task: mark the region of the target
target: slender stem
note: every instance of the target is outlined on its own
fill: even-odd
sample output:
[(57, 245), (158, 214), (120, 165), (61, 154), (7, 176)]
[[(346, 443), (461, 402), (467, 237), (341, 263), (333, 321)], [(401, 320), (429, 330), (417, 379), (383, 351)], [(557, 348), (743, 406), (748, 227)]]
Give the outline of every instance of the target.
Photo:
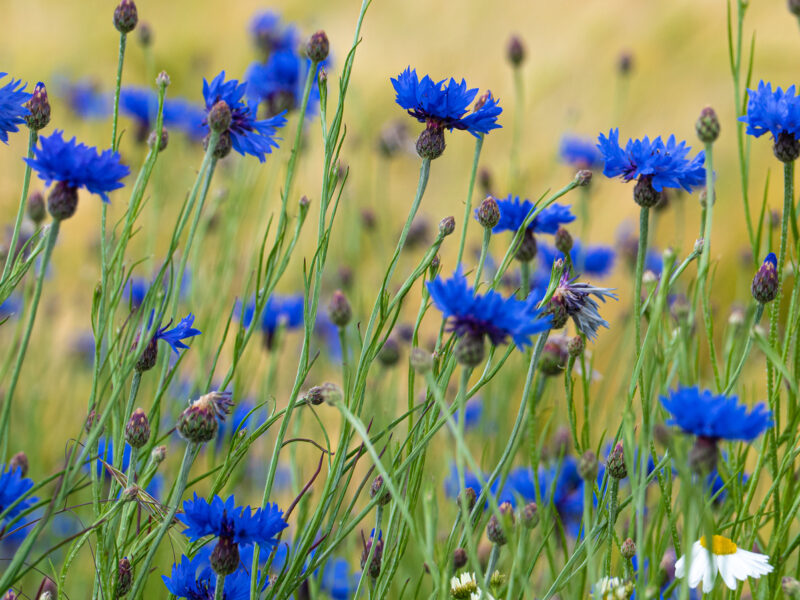
[[(0, 282), (4, 282), (9, 274), (11, 267), (16, 255), (16, 249), (23, 218), (25, 211), (31, 175), (31, 166), (26, 163), (22, 189), (16, 219), (8, 252), (0, 280)], [(31, 128), (29, 131), (27, 158), (32, 159), (34, 155), (34, 149), (36, 145), (38, 137), (37, 131)]]
[(217, 575), (215, 591), (214, 600), (222, 600), (224, 591), (225, 575)]
[[(722, 394), (728, 396), (732, 391), (742, 371), (749, 354), (752, 347), (753, 335), (748, 335), (746, 343), (739, 362)], [(764, 304), (758, 303), (756, 308), (756, 312), (754, 317), (752, 326), (754, 327), (759, 323), (764, 311)]]
[(521, 283), (519, 293), (519, 298), (523, 300), (527, 298), (530, 292), (530, 261), (524, 261), (520, 263)]
[[(499, 559), (500, 551), (501, 547), (497, 544), (493, 544), (485, 576), (484, 587), (488, 589), (491, 579), (492, 575), (496, 568), (497, 563)], [(486, 597), (482, 591), (480, 598)]]
[(40, 299), (47, 270), (60, 227), (60, 220), (54, 220), (49, 229), (43, 256), (36, 282), (34, 293), (31, 303), (27, 320), (7, 391), (0, 416), (0, 463), (5, 462), (9, 443), (9, 426), (11, 405), (16, 387), (20, 376), (22, 364), (24, 360), (30, 339)]
[(610, 576), (611, 572), (611, 558), (614, 541), (614, 527), (616, 519), (617, 503), (617, 493), (619, 484), (619, 480), (610, 476), (610, 487), (608, 515), (608, 542), (605, 561), (605, 572), (606, 576)]
[(456, 264), (460, 264), (462, 260), (467, 230), (467, 226), (470, 220), (471, 207), (471, 203), (479, 160), (484, 137), (482, 133), (476, 139), (474, 156), (469, 181), (467, 194), (465, 202), (465, 207), (459, 246), (458, 256)]
[(513, 74), (515, 101), (515, 108), (514, 121), (512, 135), (510, 164), (511, 184), (512, 189), (518, 184), (519, 174), (519, 147), (521, 138), (523, 123), (524, 90), (522, 73), (520, 67), (513, 68)]
[(191, 442), (187, 444), (169, 509), (162, 522), (155, 537), (150, 545), (143, 562), (137, 570), (138, 574), (134, 582), (129, 596), (130, 600), (136, 600), (143, 589), (152, 563), (161, 541), (171, 526), (187, 483), (190, 468), (198, 451), (200, 446)]
[(483, 238), (482, 242), (480, 258), (475, 277), (475, 284), (476, 290), (479, 285), (481, 276), (485, 263), (486, 258), (488, 254), (488, 249), (492, 233), (491, 228), (484, 228)]
[(633, 316), (635, 328), (636, 362), (638, 362), (641, 349), (641, 292), (643, 271), (648, 241), (649, 211), (649, 207), (640, 207), (640, 228), (635, 273), (633, 306), (634, 304)]
[(112, 124), (112, 131), (111, 148), (116, 151), (118, 148), (118, 141), (117, 136), (118, 126), (119, 104), (121, 89), (122, 76), (127, 34), (121, 32), (120, 36), (118, 56), (118, 60), (114, 98)]

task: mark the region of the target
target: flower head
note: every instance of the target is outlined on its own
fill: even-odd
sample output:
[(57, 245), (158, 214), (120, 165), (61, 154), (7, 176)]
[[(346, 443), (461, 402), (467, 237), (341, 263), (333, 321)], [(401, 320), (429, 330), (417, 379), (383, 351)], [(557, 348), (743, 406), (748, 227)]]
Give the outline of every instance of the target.
[[(122, 89), (120, 95), (120, 111), (134, 120), (137, 126), (137, 139), (144, 141), (147, 135), (155, 125), (158, 114), (159, 101), (157, 92), (149, 88), (135, 87), (130, 86)], [(202, 127), (205, 113), (202, 107), (181, 99), (172, 99), (168, 98), (164, 100), (163, 113), (163, 122), (164, 126), (181, 131), (191, 138), (196, 139), (203, 136)]]
[(661, 192), (663, 188), (682, 188), (688, 191), (705, 183), (704, 151), (699, 152), (691, 161), (686, 157), (691, 149), (685, 142), (677, 143), (673, 134), (665, 144), (660, 136), (651, 141), (648, 137), (638, 140), (629, 140), (624, 149), (620, 146), (618, 129), (611, 129), (607, 138), (603, 133), (599, 135), (597, 146), (601, 153), (605, 164), (603, 174), (609, 178), (619, 176), (625, 181), (636, 179), (647, 181), (656, 192)]
[[(210, 82), (204, 79), (203, 91), (207, 113), (220, 101), (224, 101), (230, 109), (231, 117), (231, 123), (226, 133), (229, 135), (232, 148), (242, 155), (250, 154), (258, 158), (261, 162), (265, 162), (265, 156), (278, 146), (275, 135), (278, 129), (284, 125), (286, 120), (281, 114), (265, 120), (256, 120), (256, 106), (245, 103), (244, 98), (247, 85), (236, 80), (225, 81), (225, 72), (223, 71)], [(205, 123), (206, 129), (208, 125), (207, 119)]]
[[(32, 98), (32, 94), (25, 91), (25, 84), (20, 80), (11, 79), (7, 84), (0, 88), (0, 141), (8, 144), (8, 134), (19, 131), (18, 126), (25, 123), (25, 118), (30, 112), (24, 105)], [(0, 72), (0, 78), (5, 77), (8, 73)]]
[[(688, 577), (689, 587), (694, 588), (699, 586), (702, 580), (702, 591), (706, 594), (712, 591), (716, 574), (719, 573), (727, 587), (732, 590), (736, 590), (737, 580), (744, 581), (749, 577), (756, 578), (771, 573), (774, 569), (769, 563), (769, 556), (741, 549), (731, 539), (718, 535), (713, 535), (710, 549), (705, 536), (692, 545)], [(675, 564), (675, 574), (678, 579), (686, 576), (686, 557), (682, 556)]]
[(479, 600), (482, 598), (486, 600), (495, 600), (490, 594), (482, 594), (474, 574), (470, 572), (465, 572), (458, 576), (453, 576), (450, 581), (450, 597), (456, 600)]
[[(273, 52), (265, 63), (253, 62), (246, 73), (248, 99), (256, 103), (264, 102), (267, 108), (267, 115), (273, 115), (299, 108), (303, 98), (304, 86), (311, 64), (309, 59), (300, 55), (293, 48)], [(313, 115), (319, 101), (319, 90), (314, 76), (306, 111), (306, 116)], [(317, 73), (327, 62), (317, 64)]]
[(598, 300), (605, 302), (606, 298), (618, 299), (615, 293), (609, 288), (599, 288), (587, 283), (577, 281), (577, 277), (570, 278), (569, 274), (565, 271), (562, 275), (549, 303), (547, 310), (553, 314), (553, 328), (563, 327), (568, 317), (572, 319), (577, 329), (591, 340), (595, 339), (600, 326), (608, 328), (608, 322), (600, 316)]
[(124, 186), (120, 180), (126, 177), (130, 172), (129, 168), (121, 163), (120, 154), (109, 149), (99, 153), (96, 149), (77, 142), (74, 137), (69, 141), (64, 141), (62, 131), (56, 130), (49, 136), (40, 138), (40, 145), (34, 149), (34, 158), (24, 159), (47, 185), (55, 182), (67, 185), (72, 189), (84, 188), (91, 193), (99, 195), (104, 201), (109, 202), (108, 193)]
[(299, 42), (297, 31), (292, 25), (283, 25), (278, 14), (270, 10), (266, 10), (255, 13), (250, 22), (250, 31), (256, 45), (265, 57), (269, 57), (274, 52), (293, 49), (297, 47)]
[[(570, 259), (576, 270), (588, 276), (603, 277), (608, 275), (612, 269), (614, 264), (615, 252), (611, 247), (600, 245), (583, 246), (580, 241), (575, 241), (570, 252)], [(549, 272), (554, 262), (559, 259), (564, 259), (565, 255), (554, 247), (547, 244), (538, 244), (538, 256), (544, 268)]]
[(191, 540), (196, 541), (208, 535), (227, 538), (238, 544), (245, 546), (256, 543), (263, 547), (272, 548), (278, 544), (277, 535), (289, 525), (284, 521), (282, 513), (275, 504), (268, 504), (265, 508), (252, 510), (250, 506), (237, 508), (233, 495), (224, 502), (216, 495), (210, 504), (195, 493), (192, 500), (186, 500), (183, 504), (183, 513), (177, 518), (188, 527), (183, 533)]
[[(178, 598), (183, 598), (189, 600), (213, 600), (215, 596), (217, 576), (210, 565), (211, 550), (203, 547), (193, 558), (189, 558), (182, 554), (180, 562), (173, 565), (170, 577), (161, 576), (168, 591)], [(226, 576), (222, 596), (224, 600), (245, 600), (250, 597), (250, 575), (247, 570), (251, 564), (242, 566), (231, 575)]]
[(320, 589), (325, 592), (334, 600), (348, 600), (352, 598), (357, 588), (360, 577), (360, 573), (353, 573), (347, 561), (341, 558), (334, 558), (329, 560), (322, 569), (322, 575), (320, 583)]
[(669, 396), (661, 396), (662, 406), (673, 416), (667, 424), (676, 425), (686, 432), (697, 436), (716, 440), (720, 439), (750, 441), (754, 439), (772, 425), (772, 412), (768, 411), (763, 403), (756, 405), (748, 414), (746, 405), (739, 404), (737, 396), (714, 395), (708, 390), (701, 391), (696, 387), (681, 387), (669, 392)]
[(467, 335), (488, 336), (493, 345), (505, 343), (510, 336), (518, 347), (523, 348), (531, 344), (531, 336), (544, 331), (550, 327), (550, 321), (532, 303), (519, 300), (513, 297), (505, 298), (492, 289), (485, 294), (476, 294), (474, 289), (468, 285), (460, 265), (451, 278), (445, 281), (439, 276), (433, 281), (427, 284), (433, 302), (450, 322), (449, 329), (459, 337)]
[(782, 133), (786, 133), (796, 138), (800, 137), (800, 98), (796, 94), (794, 84), (785, 90), (779, 87), (773, 92), (771, 83), (760, 81), (756, 90), (748, 90), (748, 101), (746, 114), (738, 119), (747, 124), (746, 133), (755, 137), (760, 137), (769, 131), (772, 135), (776, 142)]
[(420, 81), (415, 71), (409, 67), (391, 81), (396, 93), (396, 102), (418, 121), (434, 125), (440, 129), (453, 129), (466, 130), (476, 137), (501, 127), (496, 121), (502, 110), (495, 99), (490, 94), (482, 105), (468, 114), (469, 106), (475, 98), (478, 92), (477, 88), (468, 89), (464, 79), (459, 83), (454, 79), (435, 82), (427, 75)]
[[(31, 496), (21, 501), (20, 499), (32, 489), (35, 483), (30, 479), (23, 476), (23, 472), (21, 467), (11, 468), (13, 467), (3, 465), (0, 469), (0, 513), (3, 517), (0, 523), (4, 522), (8, 523), (19, 514), (29, 508), (37, 500)], [(19, 502), (11, 509), (10, 506), (19, 500)]]
[(559, 158), (565, 163), (578, 169), (597, 169), (603, 165), (603, 158), (594, 142), (590, 139), (580, 137), (571, 135), (566, 135), (562, 137), (559, 149)]
[(171, 329), (172, 320), (166, 326), (158, 328), (154, 337), (155, 340), (163, 340), (168, 343), (175, 353), (179, 354), (181, 349), (186, 349), (189, 347), (182, 341), (201, 334), (201, 331), (192, 327), (195, 319), (194, 315), (190, 313), (173, 328)]
[(95, 82), (88, 80), (83, 80), (72, 82), (64, 79), (57, 81), (57, 93), (64, 98), (70, 109), (78, 116), (85, 119), (92, 118), (105, 118), (111, 113), (111, 96), (100, 91), (98, 86)]
[[(527, 200), (521, 201), (519, 197), (510, 195), (506, 199), (497, 199), (497, 204), (500, 211), (500, 218), (497, 224), (493, 229), (493, 233), (508, 231), (516, 232), (523, 224), (526, 218), (534, 210), (534, 204)], [(570, 211), (571, 206), (554, 203), (541, 210), (529, 224), (527, 230), (533, 233), (555, 234), (560, 225), (572, 222), (576, 218)]]

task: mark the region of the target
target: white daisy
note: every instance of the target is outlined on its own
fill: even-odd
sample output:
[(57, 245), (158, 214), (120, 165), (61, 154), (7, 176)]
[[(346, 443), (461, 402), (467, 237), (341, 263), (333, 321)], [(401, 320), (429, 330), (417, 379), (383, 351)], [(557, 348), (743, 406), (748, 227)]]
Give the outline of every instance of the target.
[[(715, 577), (718, 571), (728, 589), (736, 590), (736, 579), (743, 581), (749, 577), (756, 578), (772, 572), (774, 567), (768, 563), (769, 557), (765, 555), (748, 551), (738, 548), (736, 544), (728, 538), (714, 534), (710, 550), (707, 546), (705, 536), (692, 545), (690, 570), (688, 576), (689, 586), (694, 588), (703, 583), (702, 591), (707, 594), (712, 590)], [(677, 578), (685, 577), (685, 555), (675, 563), (675, 574)]]
[(634, 590), (632, 582), (628, 582), (616, 577), (604, 577), (596, 583), (592, 590), (591, 594), (592, 600), (626, 600), (630, 598)]
[(495, 600), (490, 594), (486, 593), (482, 596), (480, 591), (474, 574), (466, 572), (458, 576), (452, 577), (450, 582), (451, 588), (451, 597), (455, 599), (474, 600)]

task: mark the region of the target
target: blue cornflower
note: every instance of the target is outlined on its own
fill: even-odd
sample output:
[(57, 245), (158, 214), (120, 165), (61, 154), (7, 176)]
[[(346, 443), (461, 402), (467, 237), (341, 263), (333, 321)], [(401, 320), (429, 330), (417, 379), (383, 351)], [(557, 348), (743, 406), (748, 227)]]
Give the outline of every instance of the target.
[[(608, 275), (613, 267), (615, 255), (614, 250), (610, 247), (602, 245), (593, 245), (584, 247), (579, 241), (575, 241), (570, 252), (571, 262), (580, 273), (590, 276), (603, 277)], [(538, 255), (543, 267), (547, 272), (549, 282), (549, 273), (553, 263), (558, 259), (564, 259), (564, 254), (554, 247), (547, 244), (537, 245)]]
[(121, 162), (120, 154), (109, 149), (99, 153), (97, 149), (77, 142), (74, 137), (69, 141), (63, 140), (63, 131), (57, 130), (49, 136), (40, 138), (40, 145), (34, 149), (34, 157), (24, 159), (47, 185), (55, 182), (74, 192), (79, 188), (84, 188), (91, 193), (99, 195), (105, 203), (109, 201), (108, 193), (124, 186), (120, 180), (126, 177), (131, 170)]
[(258, 11), (252, 18), (250, 24), (250, 31), (256, 45), (262, 52), (264, 57), (268, 57), (274, 52), (295, 49), (299, 44), (299, 39), (295, 26), (281, 24), (280, 16), (272, 10)]
[(71, 110), (78, 116), (85, 119), (94, 118), (105, 118), (111, 113), (112, 99), (110, 95), (100, 91), (97, 83), (87, 80), (73, 82), (63, 79), (57, 81), (57, 88), (59, 95), (63, 97)]
[(188, 137), (193, 140), (200, 140), (205, 136), (206, 132), (204, 124), (206, 113), (203, 107), (182, 98), (172, 98), (164, 101), (163, 116), (164, 123), (172, 128), (182, 132)]
[[(268, 298), (262, 313), (260, 328), (264, 334), (266, 349), (271, 349), (274, 343), (276, 334), (279, 328), (294, 329), (301, 327), (304, 322), (304, 296), (300, 294), (286, 296), (274, 294)], [(249, 327), (253, 320), (256, 306), (255, 300), (251, 300), (241, 311), (241, 322), (244, 327)]]
[(617, 300), (618, 298), (611, 288), (599, 288), (583, 282), (577, 282), (577, 277), (570, 278), (566, 270), (562, 274), (559, 282), (548, 304), (547, 311), (553, 315), (553, 328), (558, 329), (565, 326), (568, 318), (572, 318), (576, 328), (590, 340), (596, 339), (597, 332), (600, 326), (608, 328), (608, 322), (599, 315), (599, 305), (595, 299), (605, 302), (606, 298)]
[(598, 150), (593, 140), (571, 135), (564, 135), (561, 140), (559, 151), (559, 158), (565, 163), (578, 169), (597, 169), (603, 165), (603, 157)]
[(168, 343), (175, 353), (179, 355), (180, 349), (186, 349), (189, 347), (182, 341), (201, 334), (201, 331), (192, 327), (195, 319), (194, 314), (190, 313), (176, 325), (176, 327), (169, 329), (172, 321), (165, 326), (158, 329), (154, 337), (156, 340), (161, 339)]
[(459, 83), (454, 79), (435, 82), (427, 75), (420, 81), (415, 71), (410, 66), (391, 81), (396, 93), (396, 102), (417, 120), (427, 124), (429, 128), (454, 130), (466, 130), (476, 137), (501, 127), (496, 121), (502, 110), (490, 93), (478, 101), (479, 105), (468, 115), (468, 108), (475, 98), (478, 92), (477, 88), (468, 89), (465, 79)]
[(26, 510), (36, 501), (36, 498), (30, 497), (20, 501), (13, 508), (9, 508), (12, 504), (16, 502), (33, 488), (34, 482), (30, 479), (23, 476), (21, 467), (13, 468), (4, 465), (0, 467), (0, 514), (3, 518), (0, 523), (4, 522), (8, 523), (16, 517), (17, 515)]
[(673, 416), (667, 423), (680, 427), (684, 432), (712, 440), (733, 440), (752, 441), (773, 424), (771, 411), (768, 411), (763, 403), (758, 404), (748, 414), (746, 405), (738, 404), (737, 396), (714, 395), (708, 390), (700, 391), (698, 387), (682, 387), (670, 391), (668, 396), (661, 396), (662, 405)]
[[(135, 87), (126, 87), (121, 90), (120, 97), (120, 111), (134, 120), (137, 127), (136, 133), (137, 141), (144, 142), (152, 129), (155, 125), (158, 113), (158, 95), (156, 91), (149, 88)], [(204, 137), (203, 122), (205, 118), (205, 112), (202, 107), (193, 104), (183, 99), (172, 99), (168, 98), (164, 100), (163, 115), (163, 123), (165, 127), (181, 131), (193, 139), (198, 139)]]
[[(29, 109), (24, 105), (32, 98), (32, 94), (25, 91), (25, 84), (20, 80), (14, 80), (12, 76), (10, 81), (0, 89), (0, 140), (7, 144), (8, 142), (8, 134), (13, 133), (18, 131), (18, 125), (25, 123), (25, 117), (30, 114)], [(7, 73), (0, 72), (0, 78), (6, 77)]]
[(320, 585), (320, 589), (331, 597), (332, 600), (348, 600), (353, 596), (358, 586), (360, 578), (360, 573), (355, 573), (351, 571), (350, 566), (346, 560), (341, 558), (331, 558), (322, 568), (322, 575)]
[[(250, 154), (258, 158), (261, 162), (265, 161), (266, 154), (271, 153), (273, 148), (278, 148), (275, 135), (278, 128), (283, 126), (287, 122), (282, 113), (265, 120), (256, 120), (256, 105), (249, 105), (243, 101), (247, 85), (236, 80), (225, 81), (225, 72), (223, 71), (210, 82), (204, 79), (203, 92), (207, 113), (217, 102), (224, 101), (230, 109), (232, 121), (226, 134), (230, 136), (230, 141), (232, 148), (242, 155)], [(204, 124), (208, 129), (208, 122)]]
[(699, 152), (692, 160), (686, 158), (691, 149), (685, 142), (677, 143), (673, 134), (664, 144), (660, 136), (651, 141), (647, 136), (641, 140), (629, 140), (624, 149), (619, 145), (619, 129), (612, 129), (607, 137), (601, 133), (598, 138), (598, 147), (605, 162), (603, 174), (609, 178), (619, 176), (625, 181), (638, 180), (634, 195), (635, 200), (641, 205), (647, 207), (654, 206), (660, 198), (660, 192), (665, 188), (682, 188), (688, 191), (705, 183), (704, 151)]
[(760, 137), (768, 132), (772, 134), (773, 140), (777, 143), (782, 134), (790, 136), (795, 140), (800, 136), (800, 98), (796, 94), (794, 85), (784, 90), (778, 86), (773, 93), (771, 83), (760, 81), (756, 90), (748, 90), (748, 101), (746, 115), (741, 116), (738, 120), (747, 124), (746, 133), (755, 137)]
[(550, 326), (550, 320), (531, 303), (511, 297), (505, 299), (493, 289), (484, 294), (476, 294), (474, 288), (470, 287), (460, 265), (451, 278), (445, 281), (439, 276), (433, 281), (427, 284), (430, 295), (434, 303), (449, 322), (449, 329), (458, 337), (477, 337), (482, 340), (485, 334), (494, 345), (504, 344), (510, 336), (518, 347), (523, 348), (531, 344), (531, 336), (547, 330)]
[[(182, 554), (180, 562), (173, 565), (170, 577), (162, 576), (167, 590), (178, 598), (184, 598), (188, 600), (213, 600), (215, 596), (217, 577), (210, 565), (211, 549), (203, 548), (191, 559)], [(250, 596), (250, 576), (246, 570), (249, 564), (239, 568), (225, 578), (222, 596), (224, 600), (247, 600)]]
[[(98, 478), (103, 476), (109, 479), (110, 475), (105, 466), (114, 464), (114, 455), (113, 440), (102, 437), (98, 441), (98, 457), (95, 462), (96, 471)], [(125, 442), (122, 459), (121, 471), (127, 471), (129, 464), (131, 452), (131, 447)], [(87, 468), (90, 468), (88, 461)]]
[[(496, 200), (500, 211), (500, 218), (497, 224), (493, 229), (493, 233), (508, 231), (516, 232), (522, 225), (535, 206), (528, 200), (521, 201), (519, 197), (510, 195), (506, 198)], [(576, 217), (570, 212), (570, 206), (554, 203), (542, 210), (529, 224), (527, 230), (533, 233), (555, 234), (560, 226), (574, 221)]]
[(183, 533), (193, 542), (209, 535), (227, 539), (242, 546), (258, 543), (262, 548), (274, 548), (278, 543), (278, 536), (282, 530), (288, 526), (276, 504), (268, 504), (265, 508), (252, 510), (250, 506), (237, 508), (233, 495), (224, 502), (217, 496), (209, 503), (195, 493), (193, 499), (184, 501), (182, 514), (178, 515), (178, 519), (188, 527)]
[[(301, 56), (293, 49), (278, 51), (272, 54), (265, 63), (256, 62), (251, 64), (246, 73), (248, 99), (256, 103), (264, 102), (269, 116), (280, 114), (285, 110), (290, 111), (299, 107), (302, 101), (305, 82), (312, 64), (310, 59)], [(319, 92), (315, 76), (306, 110), (306, 115), (313, 115), (319, 100)], [(326, 61), (317, 65), (317, 72), (328, 63)]]

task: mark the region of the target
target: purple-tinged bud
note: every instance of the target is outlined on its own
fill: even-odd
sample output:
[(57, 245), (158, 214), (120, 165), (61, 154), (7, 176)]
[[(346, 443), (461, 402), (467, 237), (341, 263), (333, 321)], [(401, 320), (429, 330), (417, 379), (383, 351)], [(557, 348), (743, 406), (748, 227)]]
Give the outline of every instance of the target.
[(437, 253), (431, 260), (429, 266), (429, 270), (430, 278), (433, 279), (436, 275), (439, 269), (440, 265), (440, 258)]
[(606, 467), (610, 476), (618, 480), (623, 479), (627, 477), (627, 469), (624, 456), (622, 441), (619, 441), (609, 455), (607, 459)]
[(140, 44), (144, 47), (149, 47), (152, 43), (153, 38), (153, 34), (151, 26), (146, 22), (142, 22), (139, 24), (138, 35), (138, 39)]
[(543, 349), (538, 365), (540, 372), (546, 376), (557, 376), (562, 374), (566, 365), (568, 355), (565, 345), (559, 340), (552, 339), (547, 341)]
[(538, 508), (535, 502), (530, 502), (523, 507), (521, 511), (521, 520), (523, 525), (528, 529), (533, 529), (538, 525), (540, 518), (538, 512)]
[(585, 341), (584, 337), (580, 335), (576, 335), (568, 340), (567, 345), (567, 350), (569, 355), (573, 358), (577, 358), (584, 352), (585, 346)]
[(530, 229), (526, 229), (523, 235), (520, 243), (516, 251), (515, 256), (516, 259), (521, 262), (529, 262), (533, 260), (537, 253), (537, 246), (535, 238), (531, 230)]
[(444, 134), (444, 128), (441, 124), (431, 121), (421, 133), (416, 143), (416, 150), (418, 155), (424, 159), (433, 160), (441, 156), (444, 151), (446, 146)]
[(134, 30), (138, 21), (138, 13), (137, 8), (133, 0), (121, 0), (114, 12), (113, 22), (116, 29), (123, 34), (127, 34)]
[[(375, 579), (380, 575), (383, 547), (383, 543), (379, 535), (377, 540), (372, 537), (363, 546), (361, 558), (361, 568), (366, 571), (369, 576)], [(372, 553), (372, 558), (369, 565), (366, 564), (371, 551)], [(371, 549), (374, 544), (374, 550)]]
[(156, 78), (156, 84), (159, 88), (163, 87), (165, 88), (169, 86), (171, 82), (171, 80), (167, 72), (162, 70)]
[(148, 137), (148, 147), (153, 148), (158, 142), (158, 148), (159, 152), (163, 152), (168, 145), (169, 138), (168, 131), (162, 127), (160, 136), (158, 136), (155, 130), (151, 131)]
[(377, 504), (382, 506), (388, 504), (391, 500), (391, 494), (384, 482), (382, 475), (376, 476), (371, 485), (369, 493), (372, 500), (378, 497)]
[[(157, 361), (158, 355), (158, 347), (157, 340), (154, 336), (145, 347), (135, 366), (136, 371), (140, 373), (146, 372), (154, 367)], [(138, 339), (134, 345), (134, 349), (138, 343)]]
[(706, 475), (714, 471), (717, 466), (719, 451), (716, 440), (708, 437), (698, 436), (694, 444), (689, 453), (689, 465), (694, 472), (702, 475)]
[(472, 487), (465, 487), (458, 495), (456, 499), (457, 506), (461, 509), (466, 509), (467, 512), (471, 512), (476, 504), (477, 498), (477, 493)]
[(455, 357), (458, 363), (465, 367), (472, 368), (479, 366), (483, 361), (485, 354), (485, 343), (483, 334), (467, 333), (457, 339), (454, 351)]
[(422, 374), (429, 372), (433, 367), (433, 355), (429, 352), (419, 347), (414, 347), (410, 353), (410, 364), (414, 370)]
[(587, 450), (579, 459), (577, 468), (579, 476), (585, 481), (593, 482), (597, 478), (599, 470), (599, 463), (596, 454), (590, 450)]
[(399, 344), (395, 338), (389, 337), (384, 343), (377, 356), (381, 364), (386, 367), (391, 367), (396, 365), (400, 357), (400, 348)]
[(513, 509), (510, 503), (504, 502), (498, 507), (499, 517), (493, 513), (487, 525), (486, 532), (488, 540), (496, 545), (500, 546), (505, 545), (508, 541), (508, 533), (514, 526), (515, 522)]
[(499, 221), (500, 217), (500, 211), (496, 199), (489, 194), (481, 203), (476, 210), (476, 217), (481, 226), (489, 230), (493, 229)]
[(239, 545), (231, 537), (223, 536), (219, 539), (210, 557), (210, 564), (215, 573), (219, 575), (226, 576), (235, 572), (238, 568), (240, 559), (239, 552)]
[(468, 557), (467, 553), (464, 548), (459, 548), (454, 549), (453, 556), (453, 566), (454, 570), (458, 570), (462, 568), (466, 565), (468, 561)]
[(73, 187), (67, 183), (59, 181), (53, 187), (48, 197), (48, 211), (54, 219), (59, 221), (67, 219), (73, 216), (76, 211), (78, 203), (78, 197), (77, 188)]
[(751, 288), (752, 294), (755, 300), (762, 304), (766, 304), (773, 301), (777, 295), (779, 287), (779, 275), (777, 271), (777, 259), (774, 253), (769, 253), (756, 273), (753, 279)]
[(507, 46), (507, 58), (510, 64), (514, 67), (519, 67), (524, 61), (526, 57), (526, 49), (520, 37), (516, 35), (512, 35), (509, 40)]
[(621, 545), (621, 554), (625, 559), (629, 560), (633, 558), (636, 554), (636, 544), (631, 538), (627, 538)]
[(209, 111), (207, 119), (210, 130), (222, 133), (229, 130), (232, 120), (232, 116), (231, 109), (225, 100), (220, 100), (214, 104)]
[(37, 190), (32, 192), (28, 197), (27, 202), (27, 213), (29, 218), (35, 223), (39, 225), (43, 222), (47, 214), (47, 210), (43, 193)]
[[(229, 131), (225, 131), (220, 134), (216, 145), (213, 151), (213, 156), (218, 160), (226, 157), (232, 151), (232, 143)], [(208, 145), (210, 141), (210, 134), (204, 138), (203, 143), (204, 150), (208, 150)]]
[(325, 31), (320, 30), (312, 34), (306, 46), (306, 55), (313, 63), (319, 63), (325, 60), (329, 53), (329, 41)]
[(800, 155), (800, 142), (793, 134), (786, 131), (782, 131), (775, 141), (773, 149), (775, 157), (783, 163), (790, 163), (795, 161)]
[(577, 172), (574, 179), (576, 183), (579, 187), (583, 187), (588, 186), (591, 182), (593, 175), (592, 171), (587, 169), (582, 169)]
[(453, 216), (449, 216), (442, 219), (439, 224), (439, 235), (442, 237), (446, 237), (450, 235), (454, 232), (456, 223), (455, 224), (455, 219)]
[(23, 478), (27, 475), (29, 467), (29, 462), (27, 456), (24, 452), (18, 452), (10, 459), (9, 463), (9, 467), (12, 472), (19, 469)]
[(340, 290), (336, 290), (333, 294), (328, 307), (329, 316), (334, 325), (341, 328), (345, 327), (351, 320), (352, 316), (352, 308), (344, 293)]
[(153, 463), (157, 465), (161, 463), (165, 460), (167, 452), (166, 446), (162, 445), (160, 446), (156, 446), (151, 452), (151, 459)]
[(319, 405), (324, 402), (329, 405), (333, 406), (342, 401), (344, 397), (343, 393), (340, 387), (333, 383), (327, 382), (320, 385), (312, 387), (306, 394), (306, 401), (313, 405)]
[(720, 123), (717, 115), (713, 108), (709, 106), (703, 109), (696, 123), (696, 130), (699, 140), (705, 144), (713, 143), (718, 138), (720, 131)]
[(196, 400), (182, 412), (178, 420), (177, 429), (180, 435), (189, 442), (196, 443), (205, 443), (215, 438), (219, 427), (218, 418), (223, 419), (232, 405), (231, 394), (226, 392), (211, 392)]
[(620, 75), (625, 76), (629, 75), (633, 68), (634, 59), (632, 53), (628, 50), (624, 50), (626, 51), (621, 52), (618, 58), (617, 65), (618, 71)]
[(652, 185), (652, 180), (651, 176), (640, 176), (634, 188), (634, 199), (637, 204), (644, 208), (650, 208), (656, 205), (660, 199), (660, 193), (655, 190)]
[(132, 414), (126, 426), (125, 433), (125, 439), (131, 447), (137, 449), (142, 447), (146, 444), (150, 437), (150, 426), (148, 418), (143, 409), (137, 408)]
[(573, 247), (573, 239), (568, 230), (563, 227), (559, 227), (554, 236), (554, 244), (557, 250), (568, 256)]
[(115, 598), (122, 598), (129, 592), (132, 586), (132, 568), (128, 557), (124, 557), (119, 560), (118, 564), (114, 595)]
[(44, 83), (38, 82), (35, 87), (31, 98), (26, 105), (30, 113), (25, 118), (29, 129), (36, 131), (41, 130), (49, 124), (51, 116), (51, 108)]

